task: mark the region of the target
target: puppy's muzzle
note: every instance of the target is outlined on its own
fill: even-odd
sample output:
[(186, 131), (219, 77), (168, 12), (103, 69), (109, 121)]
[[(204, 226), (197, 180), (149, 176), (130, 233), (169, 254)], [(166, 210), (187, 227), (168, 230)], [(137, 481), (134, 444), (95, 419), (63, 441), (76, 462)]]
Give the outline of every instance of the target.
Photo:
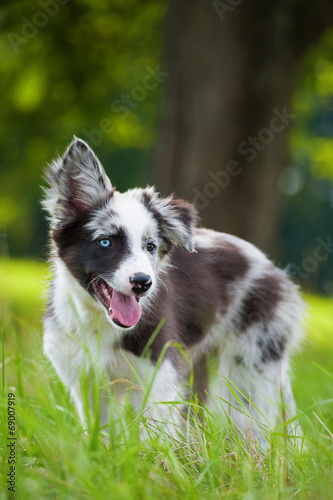
[(146, 292), (150, 288), (152, 284), (152, 280), (150, 276), (144, 273), (138, 272), (140, 273), (136, 273), (129, 278), (129, 280), (132, 286), (132, 291), (138, 296), (139, 296)]

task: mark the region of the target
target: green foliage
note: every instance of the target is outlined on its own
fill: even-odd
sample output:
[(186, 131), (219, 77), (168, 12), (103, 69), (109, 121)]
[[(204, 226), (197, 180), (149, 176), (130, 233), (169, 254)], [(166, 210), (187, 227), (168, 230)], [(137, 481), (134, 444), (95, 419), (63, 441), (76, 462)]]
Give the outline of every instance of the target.
[[(43, 220), (39, 203), (41, 197), (42, 169), (57, 153), (61, 154), (74, 134), (86, 139), (96, 150), (114, 184), (121, 190), (148, 182), (151, 159), (150, 150), (156, 139), (157, 120), (166, 75), (154, 77), (152, 73), (165, 70), (162, 52), (167, 1), (139, 0), (122, 1), (90, 0), (40, 0), (36, 2), (19, 0), (15, 2), (4, 1), (0, 7), (0, 92), (3, 97), (0, 108), (0, 255), (44, 255), (46, 244), (46, 225)], [(321, 42), (308, 53), (301, 65), (293, 100), (293, 111), (296, 115), (291, 133), (289, 162), (279, 184), (285, 194), (279, 234), (273, 246), (276, 258), (284, 265), (302, 266), (303, 259), (312, 254), (318, 236), (325, 238), (331, 233), (332, 205), (333, 149), (332, 145), (333, 123), (332, 83), (333, 77), (333, 30), (328, 30)], [(333, 269), (331, 257), (317, 268), (301, 285), (333, 295)], [(213, 6), (206, 4), (214, 15)]]
[(313, 176), (323, 179), (333, 179), (333, 150), (332, 146), (333, 124), (333, 66), (332, 62), (333, 52), (333, 30), (328, 30), (318, 45), (309, 52), (306, 56), (300, 76), (298, 87), (294, 95), (293, 105), (297, 119), (297, 125), (291, 132), (291, 148), (295, 161), (301, 164), (308, 163)]
[[(17, 261), (0, 261), (1, 278), (6, 285), (6, 294), (2, 297), (1, 322), (4, 332), (3, 340), (5, 369), (4, 392), (1, 405), (1, 430), (2, 440), (7, 437), (7, 392), (14, 392), (16, 396), (16, 459), (17, 498), (64, 499), (110, 499), (131, 500), (135, 498), (158, 499), (245, 498), (279, 499), (284, 498), (332, 498), (333, 464), (331, 449), (333, 436), (332, 405), (332, 299), (313, 296), (307, 298), (312, 308), (308, 322), (309, 336), (303, 348), (294, 358), (294, 389), (299, 411), (299, 418), (305, 434), (305, 443), (298, 447), (284, 435), (282, 427), (270, 434), (271, 450), (266, 454), (241, 440), (229, 422), (222, 422), (218, 415), (205, 408), (200, 410), (194, 401), (192, 405), (192, 425), (185, 425), (185, 435), (169, 438), (163, 429), (148, 426), (149, 437), (140, 440), (140, 425), (147, 426), (144, 414), (138, 419), (127, 406), (123, 411), (120, 422), (110, 421), (108, 430), (112, 438), (108, 444), (97, 425), (94, 413), (88, 414), (88, 433), (84, 433), (68, 394), (42, 353), (40, 293), (47, 271), (43, 263)], [(8, 448), (1, 446), (1, 472), (8, 470)], [(1, 474), (1, 499), (9, 498), (5, 475)], [(98, 396), (101, 380), (97, 369), (93, 386), (93, 397)]]
[(0, 109), (0, 145), (1, 153), (0, 176), (0, 233), (8, 233), (10, 254), (32, 253), (41, 255), (41, 249), (45, 243), (45, 228), (42, 224), (39, 203), (41, 195), (42, 169), (57, 153), (61, 153), (74, 135), (87, 140), (93, 145), (98, 143), (98, 153), (118, 188), (126, 189), (146, 180), (146, 151), (154, 142), (157, 105), (161, 92), (161, 82), (155, 80), (148, 72), (154, 72), (160, 59), (162, 24), (167, 2), (133, 0), (129, 2), (76, 0), (67, 1), (48, 0), (37, 2), (20, 0), (16, 2), (4, 2), (0, 8), (0, 92), (3, 97)]
[[(332, 146), (333, 124), (333, 99), (331, 82), (333, 78), (333, 67), (331, 63), (333, 55), (333, 30), (329, 29), (325, 34), (319, 44), (307, 53), (299, 69), (293, 100), (293, 111), (296, 115), (289, 139), (289, 161), (287, 167), (282, 173), (281, 180), (285, 179), (287, 190), (282, 189), (285, 196), (280, 222), (280, 230), (278, 235), (279, 257), (280, 263), (300, 270), (295, 274), (302, 287), (329, 295), (333, 295), (333, 270), (331, 253), (326, 259), (314, 265), (312, 259), (320, 237), (325, 240), (332, 235), (332, 220), (333, 198), (332, 182), (333, 178), (333, 150)], [(310, 273), (304, 272), (308, 262), (310, 267), (313, 263)]]

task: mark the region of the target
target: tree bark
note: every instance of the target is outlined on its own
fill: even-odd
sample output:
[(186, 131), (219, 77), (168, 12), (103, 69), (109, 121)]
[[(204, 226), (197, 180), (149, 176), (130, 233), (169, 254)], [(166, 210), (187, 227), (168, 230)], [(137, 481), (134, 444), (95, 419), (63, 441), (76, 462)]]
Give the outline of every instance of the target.
[(332, 8), (328, 0), (318, 0), (316, 4), (306, 0), (278, 0), (271, 2), (264, 0), (227, 0), (223, 2), (200, 0), (170, 0), (166, 34), (166, 67), (170, 74), (166, 82), (165, 100), (155, 158), (155, 184), (164, 195), (172, 192), (197, 204), (203, 225), (238, 235), (270, 251), (275, 236), (280, 206), (278, 183), (280, 173), (286, 164), (286, 140), (288, 132), (296, 117), (292, 117), (291, 99), (298, 67), (304, 51), (315, 42), (332, 21)]

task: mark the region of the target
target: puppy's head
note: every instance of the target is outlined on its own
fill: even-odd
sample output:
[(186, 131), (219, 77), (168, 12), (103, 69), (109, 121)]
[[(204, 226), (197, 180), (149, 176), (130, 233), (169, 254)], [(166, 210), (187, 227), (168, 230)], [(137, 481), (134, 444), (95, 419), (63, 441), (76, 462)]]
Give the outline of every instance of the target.
[(173, 247), (178, 246), (189, 252), (193, 251), (193, 234), (196, 221), (196, 211), (191, 204), (171, 198), (160, 198), (153, 188), (135, 189), (120, 193), (114, 189), (101, 164), (93, 152), (85, 142), (76, 138), (66, 152), (64, 157), (53, 162), (45, 174), (50, 187), (45, 190), (44, 208), (48, 211), (51, 225), (51, 237), (55, 246), (57, 257), (63, 261), (71, 273), (104, 311), (111, 322), (119, 328), (130, 328), (137, 324), (141, 316), (141, 306), (152, 292), (156, 291), (158, 271)]

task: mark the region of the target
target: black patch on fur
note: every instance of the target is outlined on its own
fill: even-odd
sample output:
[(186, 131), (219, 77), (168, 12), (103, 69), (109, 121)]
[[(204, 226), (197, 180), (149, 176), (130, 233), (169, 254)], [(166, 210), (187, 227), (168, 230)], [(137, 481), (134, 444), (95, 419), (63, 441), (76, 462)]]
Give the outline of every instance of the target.
[(268, 322), (273, 318), (278, 303), (282, 295), (282, 278), (277, 274), (271, 274), (265, 277), (255, 280), (254, 284), (244, 300), (241, 313), (240, 330), (244, 331), (249, 327), (256, 323), (262, 323), (266, 330)]
[(171, 262), (174, 266), (173, 273), (174, 278), (173, 282), (182, 289), (178, 292), (182, 300), (188, 301), (196, 308), (198, 304), (209, 303), (211, 308), (217, 312), (224, 313), (234, 298), (234, 283), (244, 278), (249, 268), (249, 263), (247, 259), (241, 252), (239, 248), (231, 243), (227, 243), (213, 248), (199, 248), (197, 253), (189, 255), (176, 248), (172, 254)]
[[(183, 246), (187, 251), (192, 250), (192, 246), (193, 230), (197, 222), (198, 216), (195, 206), (181, 199), (168, 198), (168, 208), (171, 210), (163, 214), (163, 207), (159, 206), (157, 194), (152, 194), (143, 189), (142, 196), (142, 203), (152, 215), (157, 223), (160, 237), (164, 243), (163, 248), (160, 252), (160, 256), (167, 253), (171, 250), (173, 243)], [(176, 227), (173, 227), (174, 219), (177, 219), (183, 225), (187, 232), (187, 238), (184, 233), (182, 236), (182, 243), (180, 243), (180, 238)], [(173, 241), (173, 237), (175, 237), (175, 241)]]
[(261, 350), (261, 362), (277, 361), (281, 360), (284, 354), (286, 345), (285, 339), (280, 337), (274, 338), (271, 337), (267, 338), (262, 338), (258, 339), (258, 345)]
[(147, 190), (143, 190), (142, 195), (142, 203), (153, 216), (157, 224), (159, 232), (159, 236), (162, 243), (159, 248), (158, 252), (160, 257), (162, 257), (171, 251), (172, 245), (169, 239), (164, 236), (163, 229), (163, 225), (165, 224), (165, 220), (162, 215), (156, 207), (154, 200), (155, 196), (151, 195)]
[[(71, 220), (76, 220), (80, 221), (84, 217), (89, 215), (93, 211), (105, 208), (108, 206), (110, 200), (113, 196), (115, 189), (112, 187), (111, 191), (107, 191), (105, 195), (101, 195), (97, 203), (93, 205), (85, 205), (85, 202), (80, 200), (81, 196), (77, 196), (76, 199), (74, 195), (70, 199), (64, 200), (59, 200), (59, 202), (64, 204), (71, 215)], [(109, 210), (110, 216), (111, 216), (115, 213), (111, 210)], [(103, 184), (105, 182), (102, 180)]]
[(99, 183), (102, 187), (102, 188), (106, 190), (106, 186), (103, 178), (100, 174), (98, 181)]
[(161, 213), (157, 210), (156, 205), (154, 202), (155, 198), (155, 196), (151, 194), (147, 191), (143, 189), (142, 196), (142, 203), (153, 216), (159, 225), (161, 225), (165, 222), (163, 217)]
[(74, 143), (75, 147), (76, 147), (82, 151), (88, 152), (89, 150), (87, 146), (84, 142), (79, 139), (76, 139)]
[[(106, 273), (111, 274), (118, 268), (125, 258), (129, 256), (130, 252), (127, 233), (120, 227), (116, 235), (104, 235), (112, 241), (112, 246), (108, 248), (101, 248), (96, 241), (91, 241), (91, 232), (84, 227), (89, 221), (89, 217), (83, 217), (82, 219), (57, 228), (53, 231), (52, 236), (57, 248), (58, 254), (74, 277), (77, 278), (81, 285), (86, 289), (93, 275), (97, 276)], [(87, 291), (93, 295), (92, 287), (90, 286)]]
[(242, 356), (240, 355), (236, 355), (234, 358), (235, 363), (238, 367), (240, 365), (244, 366), (244, 360)]
[(181, 199), (172, 199), (170, 203), (175, 211), (179, 219), (186, 227), (195, 226), (198, 216), (195, 207), (191, 204)]
[(149, 210), (150, 204), (151, 206), (153, 199), (153, 197), (147, 190), (143, 190), (142, 193), (142, 201), (145, 207), (146, 206)]
[(143, 311), (142, 316), (136, 327), (129, 332), (124, 334), (122, 341), (122, 347), (136, 355), (140, 356), (161, 319), (165, 318), (165, 323), (151, 347), (151, 360), (157, 360), (166, 342), (175, 341), (187, 347), (191, 347), (201, 341), (208, 332), (215, 322), (217, 313), (224, 313), (234, 297), (233, 284), (238, 280), (244, 278), (249, 266), (248, 261), (236, 246), (228, 244), (228, 246), (212, 249), (199, 249), (197, 253), (187, 253), (176, 247), (171, 253), (171, 266), (165, 274), (160, 275), (160, 280), (164, 281), (149, 309)]

